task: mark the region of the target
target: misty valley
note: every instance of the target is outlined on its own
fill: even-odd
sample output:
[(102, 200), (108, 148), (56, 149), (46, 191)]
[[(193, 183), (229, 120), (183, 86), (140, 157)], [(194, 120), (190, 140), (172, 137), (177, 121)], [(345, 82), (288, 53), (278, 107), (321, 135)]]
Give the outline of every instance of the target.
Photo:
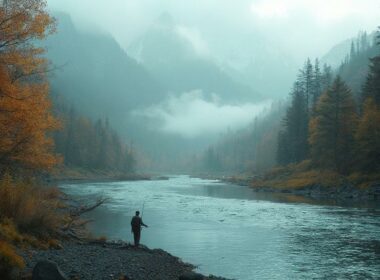
[(0, 279), (31, 279), (35, 280), (66, 279), (180, 279), (378, 279), (380, 275), (380, 47), (379, 6), (376, 0), (350, 1), (292, 1), (288, 0), (192, 1), (111, 0), (107, 2), (43, 0), (2, 0), (0, 4)]

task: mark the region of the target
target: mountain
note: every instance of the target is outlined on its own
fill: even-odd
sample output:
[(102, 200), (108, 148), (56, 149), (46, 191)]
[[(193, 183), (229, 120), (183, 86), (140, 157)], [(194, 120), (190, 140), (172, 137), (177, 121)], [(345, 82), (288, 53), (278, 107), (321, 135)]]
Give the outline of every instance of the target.
[(350, 55), (351, 48), (353, 47), (355, 52), (360, 52), (363, 50), (367, 49), (369, 45), (373, 45), (375, 37), (375, 32), (368, 34), (365, 32), (359, 32), (357, 36), (343, 41), (332, 47), (321, 59), (321, 63), (325, 63), (335, 68), (339, 67), (344, 60)]
[(348, 39), (339, 43), (331, 48), (321, 59), (321, 63), (329, 65), (334, 68), (338, 67), (344, 60), (346, 57), (350, 52), (350, 48), (352, 39)]
[(128, 47), (128, 52), (147, 68), (151, 74), (167, 88), (171, 93), (178, 94), (194, 90), (201, 90), (210, 99), (216, 96), (222, 101), (235, 103), (251, 101), (257, 101), (261, 97), (251, 87), (237, 81), (233, 78), (213, 61), (206, 44), (199, 35), (193, 30), (187, 27), (176, 24), (170, 15), (165, 13), (156, 21), (148, 31)]
[(354, 96), (358, 99), (360, 96), (361, 88), (366, 78), (368, 71), (369, 59), (379, 54), (379, 48), (376, 44), (376, 31), (369, 34), (365, 32), (359, 32), (358, 36), (346, 40), (333, 47), (322, 59), (322, 62), (329, 64), (335, 68), (335, 72), (341, 76), (349, 86), (353, 92)]
[(49, 37), (45, 43), (47, 50), (47, 56), (55, 70), (50, 77), (52, 91), (64, 95), (69, 102), (74, 102), (77, 108), (95, 117), (108, 117), (116, 122), (120, 119), (125, 119), (128, 111), (138, 108), (149, 106), (158, 102), (166, 96), (166, 91), (162, 85), (148, 73), (146, 69), (135, 60), (127, 55), (126, 53), (112, 37), (106, 34), (84, 32), (77, 29), (73, 24), (70, 17), (65, 14), (59, 13), (55, 15), (58, 22), (57, 33)]
[(346, 82), (352, 90), (354, 94), (357, 98), (360, 98), (361, 90), (367, 76), (368, 72), (370, 59), (380, 54), (380, 49), (378, 45), (371, 45), (366, 49), (359, 52), (352, 56), (347, 60), (338, 68), (337, 72)]

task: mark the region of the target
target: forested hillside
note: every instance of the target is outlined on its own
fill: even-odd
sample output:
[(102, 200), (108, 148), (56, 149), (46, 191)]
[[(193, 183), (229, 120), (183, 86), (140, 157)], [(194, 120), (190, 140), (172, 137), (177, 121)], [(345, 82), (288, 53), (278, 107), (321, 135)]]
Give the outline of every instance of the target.
[(78, 111), (76, 107), (72, 105), (70, 106), (64, 101), (62, 96), (55, 96), (54, 100), (55, 116), (61, 120), (62, 128), (53, 134), (56, 152), (63, 156), (63, 162), (65, 167), (71, 169), (81, 169), (85, 171), (99, 172), (100, 171), (112, 171), (121, 174), (130, 174), (134, 172), (136, 163), (132, 150), (112, 127), (107, 119), (99, 119), (95, 122)]
[(199, 156), (197, 166), (194, 170), (196, 172), (206, 172), (224, 174), (249, 173), (255, 173), (262, 172), (271, 168), (276, 165), (276, 150), (278, 134), (280, 127), (281, 119), (284, 114), (286, 106), (283, 102), (277, 102), (267, 109), (252, 122), (248, 127), (238, 131), (228, 131), (224, 133), (218, 143), (209, 147)]
[(70, 102), (81, 108), (81, 112), (89, 115), (94, 118), (103, 118), (108, 117), (113, 124), (124, 124), (130, 110), (151, 105), (160, 101), (166, 94), (166, 90), (140, 65), (134, 59), (130, 58), (114, 39), (109, 35), (101, 33), (93, 33), (77, 30), (68, 15), (59, 13), (56, 15), (58, 32), (49, 37), (43, 44), (47, 49), (46, 55), (51, 63), (51, 68), (55, 70), (49, 75), (52, 91), (62, 95)]
[[(340, 175), (351, 175), (357, 181), (365, 181), (369, 175), (358, 175), (364, 173), (376, 174), (379, 155), (377, 151), (379, 143), (377, 122), (378, 112), (374, 103), (378, 94), (376, 86), (378, 71), (379, 46), (374, 42), (376, 36), (369, 36), (365, 33), (360, 33), (358, 37), (351, 41), (351, 50), (336, 70), (325, 64), (321, 65), (319, 60), (312, 61), (308, 59), (300, 70), (289, 96), (289, 101), (273, 107), (262, 116), (256, 119), (249, 128), (238, 132), (231, 132), (224, 136), (220, 142), (207, 149), (201, 157), (199, 165), (210, 172), (238, 173), (243, 172), (255, 174), (265, 172), (276, 166), (284, 166), (283, 172), (277, 171), (268, 176), (272, 179), (278, 175), (283, 178), (285, 174), (292, 174), (288, 167), (295, 166), (294, 171), (310, 172), (310, 170), (327, 170)], [(303, 175), (313, 177), (311, 172)]]
[(350, 47), (350, 51), (340, 65), (336, 73), (341, 76), (351, 89), (357, 102), (361, 102), (360, 97), (363, 85), (367, 76), (369, 66), (368, 62), (370, 58), (377, 56), (379, 52), (378, 47), (376, 44), (376, 38), (375, 34), (368, 35), (364, 31), (351, 41)]
[[(346, 180), (362, 186), (367, 186), (379, 180), (380, 168), (379, 162), (380, 154), (380, 124), (379, 120), (380, 112), (379, 102), (380, 90), (380, 50), (379, 43), (375, 44), (367, 43), (365, 35), (361, 35), (359, 47), (355, 49), (355, 41), (353, 41), (350, 55), (338, 70), (333, 80), (328, 79), (329, 82), (324, 84), (320, 81), (327, 81), (318, 75), (318, 67), (306, 64), (304, 73), (311, 73), (309, 80), (307, 74), (302, 80), (297, 79), (291, 97), (292, 101), (284, 119), (284, 125), (279, 137), (278, 148), (278, 164), (285, 167), (266, 177), (270, 182), (260, 182), (260, 184), (282, 184), (289, 187), (297, 187), (315, 184), (331, 184), (338, 185)], [(276, 176), (282, 180), (276, 182)], [(317, 87), (321, 91), (314, 91)], [(372, 54), (373, 58), (368, 59)], [(352, 90), (351, 85), (356, 91)]]

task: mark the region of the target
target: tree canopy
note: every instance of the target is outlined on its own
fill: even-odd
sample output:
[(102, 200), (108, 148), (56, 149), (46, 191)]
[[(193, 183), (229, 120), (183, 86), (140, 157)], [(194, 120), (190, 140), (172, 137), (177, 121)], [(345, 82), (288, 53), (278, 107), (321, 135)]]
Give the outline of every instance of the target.
[(32, 44), (37, 40), (41, 40), (54, 31), (54, 21), (45, 10), (46, 1), (38, 0), (15, 0), (4, 2), (0, 9), (0, 172), (9, 169), (17, 170), (21, 168), (34, 170), (49, 169), (59, 162), (59, 158), (53, 152), (53, 140), (48, 134), (59, 127), (59, 123), (51, 113), (51, 104), (48, 97), (49, 88), (44, 75), (47, 68), (47, 61), (41, 56), (45, 50)]

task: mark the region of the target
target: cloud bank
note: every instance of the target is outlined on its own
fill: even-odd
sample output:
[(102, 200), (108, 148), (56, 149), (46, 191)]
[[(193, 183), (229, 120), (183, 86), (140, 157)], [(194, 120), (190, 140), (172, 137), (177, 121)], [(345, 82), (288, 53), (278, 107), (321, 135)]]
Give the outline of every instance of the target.
[[(122, 46), (126, 47), (142, 34), (162, 12), (169, 12), (183, 26), (190, 27), (192, 31), (182, 29), (182, 34), (193, 41), (198, 50), (204, 51), (204, 44), (199, 38), (206, 38), (211, 50), (220, 56), (224, 56), (232, 51), (245, 52), (252, 52), (252, 44), (256, 42), (260, 36), (268, 37), (278, 48), (285, 49), (293, 56), (299, 57), (302, 62), (306, 56), (314, 57), (322, 55), (335, 44), (341, 41), (353, 36), (360, 30), (373, 31), (379, 23), (380, 13), (380, 0), (241, 0), (237, 1), (221, 0), (195, 0), (183, 1), (161, 0), (80, 0), (48, 0), (48, 4), (51, 9), (69, 12), (78, 25), (102, 29), (112, 33)], [(244, 44), (248, 45), (244, 50)]]
[(257, 104), (253, 104), (249, 103), (240, 105), (232, 105), (220, 104), (216, 96), (211, 100), (206, 99), (200, 90), (180, 94), (180, 96), (172, 96), (162, 103), (143, 110), (136, 111), (132, 114), (137, 117), (144, 117), (149, 119), (157, 125), (155, 129), (167, 133), (180, 135), (186, 138), (193, 138), (201, 136), (205, 134), (209, 135), (223, 132), (229, 129), (238, 129), (247, 126), (257, 116), (262, 113), (270, 105), (270, 101)]

